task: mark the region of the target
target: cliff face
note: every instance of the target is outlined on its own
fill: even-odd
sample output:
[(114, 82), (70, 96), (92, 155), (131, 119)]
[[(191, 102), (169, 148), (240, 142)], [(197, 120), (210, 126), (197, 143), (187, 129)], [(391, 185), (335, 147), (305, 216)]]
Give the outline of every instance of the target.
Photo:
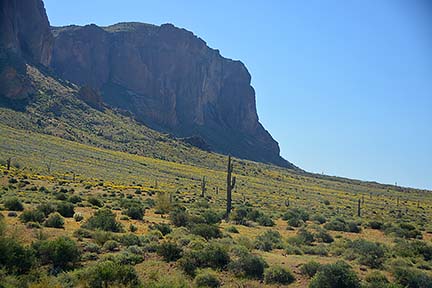
[(131, 112), (137, 120), (155, 129), (185, 138), (199, 139), (214, 151), (233, 155), (239, 157), (294, 168), (291, 164), (279, 156), (278, 144), (258, 121), (255, 102), (255, 93), (250, 84), (251, 78), (246, 68), (241, 62), (223, 58), (218, 51), (208, 47), (205, 42), (186, 30), (177, 28), (170, 24), (160, 26), (138, 23), (122, 23), (107, 27), (99, 27), (95, 25), (50, 28), (42, 0), (0, 0), (0, 105), (28, 100), (34, 92), (33, 84), (27, 74), (26, 63), (38, 67), (45, 66), (60, 77), (83, 86), (77, 96), (98, 109), (103, 107), (102, 102)]
[(30, 95), (33, 89), (29, 80), (26, 74), (25, 63), (30, 62), (34, 64), (48, 65), (52, 54), (53, 38), (42, 0), (0, 0), (0, 95), (9, 99), (25, 99)]
[(181, 137), (200, 136), (207, 142), (214, 151), (232, 154), (239, 157), (287, 166), (291, 165), (279, 156), (279, 148), (277, 143), (258, 121), (255, 102), (255, 93), (250, 84), (251, 77), (246, 68), (241, 62), (223, 58), (218, 51), (208, 47), (205, 42), (186, 30), (177, 28), (170, 24), (160, 26), (138, 23), (121, 23), (107, 27), (99, 27), (95, 25), (53, 28), (55, 39), (51, 66), (61, 77), (82, 85), (87, 85), (100, 91), (104, 101), (110, 105), (131, 111), (138, 120), (156, 129), (171, 133)]

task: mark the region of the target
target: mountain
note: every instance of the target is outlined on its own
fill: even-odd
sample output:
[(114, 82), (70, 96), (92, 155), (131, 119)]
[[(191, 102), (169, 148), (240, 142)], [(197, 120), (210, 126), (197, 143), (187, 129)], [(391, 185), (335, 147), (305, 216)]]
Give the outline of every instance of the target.
[(74, 95), (94, 108), (110, 107), (126, 111), (137, 121), (155, 130), (173, 135), (207, 150), (294, 169), (298, 169), (280, 156), (278, 144), (259, 122), (255, 102), (255, 92), (250, 83), (251, 77), (246, 68), (240, 61), (235, 61), (222, 57), (218, 51), (208, 47), (204, 41), (185, 29), (179, 29), (170, 24), (159, 26), (140, 23), (122, 23), (106, 27), (99, 27), (95, 25), (59, 27), (50, 27), (42, 0), (1, 0), (0, 75), (0, 101), (3, 105), (23, 107), (31, 102), (39, 88), (33, 77), (29, 77), (26, 64), (59, 82), (69, 82), (76, 85)]

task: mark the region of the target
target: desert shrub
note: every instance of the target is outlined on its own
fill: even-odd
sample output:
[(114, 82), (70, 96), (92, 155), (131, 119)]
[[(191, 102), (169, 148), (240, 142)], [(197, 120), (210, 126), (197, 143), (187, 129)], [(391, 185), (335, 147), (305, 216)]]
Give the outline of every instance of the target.
[(262, 215), (255, 221), (260, 225), (266, 227), (271, 227), (275, 226), (275, 224), (273, 220), (267, 215)]
[(137, 205), (133, 205), (129, 207), (128, 207), (125, 213), (128, 216), (132, 219), (137, 220), (142, 220), (144, 216), (145, 212), (145, 210), (141, 207)]
[(160, 231), (162, 234), (164, 236), (172, 232), (170, 225), (163, 223), (159, 223), (161, 224), (156, 224), (150, 227), (153, 229)]
[(299, 227), (301, 226), (303, 222), (305, 222), (310, 219), (309, 218), (309, 214), (303, 209), (299, 208), (292, 208), (287, 211), (287, 212), (283, 214), (282, 219), (287, 221), (289, 225), (295, 227)]
[(74, 195), (70, 197), (69, 196), (68, 201), (74, 204), (76, 204), (80, 202), (82, 202), (82, 201), (81, 197), (77, 195)]
[(104, 203), (99, 199), (95, 197), (89, 197), (87, 201), (92, 205), (101, 208), (99, 207), (103, 207)]
[(303, 246), (302, 249), (305, 255), (306, 254), (311, 255), (328, 256), (328, 250), (326, 246), (321, 244), (320, 245), (312, 246)]
[(332, 219), (329, 223), (328, 221), (324, 226), (325, 229), (335, 231), (348, 231), (348, 226), (345, 220), (341, 218), (334, 218), (336, 219)]
[(250, 278), (262, 279), (264, 271), (267, 265), (265, 261), (259, 256), (248, 253), (240, 256), (239, 258), (231, 262), (228, 267), (234, 274), (241, 275), (245, 277)]
[(401, 240), (396, 242), (396, 244), (393, 250), (395, 251), (396, 255), (398, 255), (404, 257), (413, 257), (411, 258), (419, 257), (423, 258), (426, 262), (432, 260), (432, 245), (427, 243), (428, 242), (417, 240), (409, 241), (405, 240)]
[(88, 243), (84, 246), (83, 251), (93, 253), (97, 253), (97, 254), (101, 253), (101, 247), (98, 245), (94, 243)]
[(22, 202), (17, 198), (15, 197), (7, 199), (6, 199), (3, 204), (6, 209), (10, 211), (23, 211), (24, 209)]
[(309, 231), (305, 229), (299, 229), (297, 233), (297, 237), (298, 237), (302, 244), (307, 245), (311, 245), (315, 240), (315, 238), (313, 234)]
[(298, 247), (294, 245), (288, 244), (285, 247), (285, 253), (288, 255), (302, 255), (303, 253), (303, 251)]
[(368, 227), (372, 229), (379, 230), (381, 230), (383, 226), (383, 223), (379, 221), (371, 221), (368, 223)]
[(268, 230), (262, 234), (257, 236), (255, 240), (255, 248), (264, 251), (270, 251), (276, 248), (282, 248), (281, 238), (282, 240), (282, 238), (279, 232), (274, 230)]
[(46, 202), (48, 203), (43, 203), (37, 206), (37, 210), (41, 211), (45, 216), (46, 217), (50, 214), (56, 211), (56, 207), (52, 203)]
[(215, 238), (219, 238), (223, 235), (222, 234), (218, 227), (214, 225), (204, 224), (195, 224), (191, 229), (191, 233), (199, 236), (203, 237), (208, 240), (211, 239)]
[(371, 268), (380, 268), (385, 260), (385, 252), (386, 252), (385, 248), (382, 244), (378, 243), (371, 242), (363, 239), (358, 239), (353, 241), (348, 244), (348, 248), (352, 250), (354, 253), (358, 254), (358, 260), (360, 264), (365, 265)]
[(96, 230), (91, 232), (91, 238), (99, 245), (103, 246), (108, 240), (112, 240), (115, 238), (113, 234), (111, 232), (100, 230)]
[(227, 232), (233, 233), (237, 233), (235, 234), (239, 233), (238, 229), (234, 226), (230, 226), (225, 229)]
[(18, 183), (18, 180), (14, 178), (11, 178), (7, 181), (11, 184), (15, 184)]
[(327, 220), (324, 216), (320, 214), (317, 214), (312, 217), (312, 221), (313, 221), (319, 224), (325, 224), (323, 223), (327, 222)]
[(428, 288), (432, 287), (432, 277), (426, 273), (418, 269), (406, 267), (395, 267), (393, 273), (394, 277), (397, 283), (401, 284), (403, 287), (410, 288)]
[(314, 235), (315, 239), (319, 242), (327, 243), (331, 243), (335, 241), (334, 240), (332, 236), (324, 229), (318, 229), (316, 233)]
[(346, 232), (356, 233), (360, 233), (361, 231), (361, 227), (355, 222), (352, 221), (347, 223), (348, 227), (348, 228)]
[(73, 217), (76, 222), (79, 222), (83, 220), (84, 218), (82, 214), (83, 213), (77, 212), (75, 213), (74, 213)]
[(350, 266), (346, 263), (342, 261), (338, 261), (337, 263), (331, 264), (322, 265), (309, 284), (309, 288), (330, 288), (328, 287), (337, 288), (360, 288), (360, 282), (357, 276)]
[(161, 214), (166, 214), (170, 212), (172, 208), (172, 204), (170, 201), (170, 195), (167, 193), (160, 192), (157, 194), (157, 198), (155, 202), (155, 209)]
[(107, 240), (103, 245), (103, 250), (107, 251), (111, 251), (111, 252), (119, 250), (120, 243), (115, 240)]
[(189, 250), (183, 253), (182, 258), (178, 261), (180, 266), (186, 273), (190, 275), (194, 275), (197, 268), (204, 268), (208, 267), (218, 269), (223, 269), (229, 264), (230, 258), (227, 251), (221, 244), (210, 242), (196, 250)]
[(201, 216), (204, 218), (206, 224), (216, 224), (220, 222), (222, 218), (222, 216), (218, 213), (212, 210), (208, 209), (204, 211)]
[(172, 224), (177, 227), (183, 227), (188, 225), (189, 223), (189, 215), (185, 209), (186, 208), (178, 207), (177, 207), (170, 212), (170, 219)]
[(207, 269), (199, 272), (196, 276), (194, 280), (194, 285), (197, 287), (203, 287), (216, 288), (221, 286), (221, 284), (216, 274), (216, 273), (209, 269)]
[(3, 269), (9, 273), (18, 274), (23, 274), (28, 272), (34, 266), (36, 258), (32, 249), (25, 247), (15, 240), (17, 239), (4, 237), (0, 237), (0, 270)]
[(383, 288), (388, 287), (388, 288), (392, 287), (396, 288), (396, 287), (392, 285), (392, 286), (389, 285), (390, 283), (386, 276), (380, 272), (378, 271), (374, 271), (366, 275), (365, 280), (364, 288)]
[(119, 232), (123, 231), (121, 224), (116, 221), (116, 215), (111, 210), (107, 209), (101, 209), (97, 211), (96, 211), (94, 215), (88, 219), (87, 223), (83, 224), (83, 228), (91, 229), (92, 230), (99, 229), (104, 231)]
[(309, 262), (303, 264), (300, 268), (300, 272), (304, 275), (308, 276), (310, 278), (314, 276), (317, 272), (321, 266), (321, 264), (317, 262), (313, 261), (309, 261)]
[(44, 225), (44, 226), (48, 227), (57, 228), (63, 228), (64, 226), (64, 220), (59, 213), (53, 213), (45, 220)]
[(79, 261), (81, 253), (76, 244), (73, 240), (67, 237), (60, 237), (53, 240), (44, 240), (33, 243), (33, 247), (36, 252), (36, 254), (43, 264), (51, 264), (55, 270), (63, 270), (73, 266)]
[(57, 205), (57, 212), (61, 214), (63, 217), (70, 218), (68, 217), (73, 217), (74, 213), (75, 213), (74, 209), (74, 205), (72, 203), (66, 202), (59, 202)]
[(182, 250), (180, 246), (173, 242), (163, 242), (158, 246), (157, 251), (158, 255), (159, 255), (165, 260), (163, 261), (170, 262), (175, 261), (181, 258), (183, 250)]
[(80, 278), (84, 280), (88, 285), (90, 287), (98, 288), (113, 287), (140, 287), (140, 282), (138, 276), (135, 270), (132, 266), (128, 265), (124, 265), (120, 263), (113, 261), (108, 260), (106, 261), (100, 262), (93, 266), (89, 267), (85, 270), (83, 274)]
[(92, 232), (86, 229), (82, 228), (78, 228), (73, 232), (73, 236), (80, 239), (85, 238), (92, 238)]
[(239, 207), (235, 209), (234, 210), (230, 215), (231, 221), (232, 221), (240, 225), (244, 225), (246, 222), (248, 212), (246, 208), (244, 207)]
[(20, 220), (24, 223), (32, 222), (41, 223), (44, 221), (45, 217), (45, 215), (40, 211), (35, 209), (33, 210), (25, 210), (19, 217)]
[(407, 223), (401, 223), (397, 226), (393, 225), (389, 225), (384, 228), (384, 232), (387, 234), (393, 235), (397, 237), (408, 239), (413, 239), (417, 238), (421, 239), (422, 238), (422, 234), (414, 225)]
[(270, 284), (278, 284), (287, 285), (295, 281), (295, 278), (291, 271), (285, 269), (279, 266), (275, 266), (269, 268), (265, 270), (264, 277), (265, 283)]
[(122, 235), (119, 239), (119, 242), (123, 245), (127, 247), (137, 245), (137, 246), (141, 245), (141, 241), (139, 237), (136, 235), (130, 233)]

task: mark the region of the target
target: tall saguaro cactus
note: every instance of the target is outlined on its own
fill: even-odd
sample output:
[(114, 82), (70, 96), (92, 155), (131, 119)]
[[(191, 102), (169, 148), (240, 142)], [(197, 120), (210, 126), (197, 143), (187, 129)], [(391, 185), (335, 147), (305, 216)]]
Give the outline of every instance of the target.
[(234, 189), (236, 181), (236, 177), (234, 176), (233, 178), (232, 174), (233, 170), (233, 165), (231, 161), (231, 157), (229, 154), (228, 158), (227, 173), (227, 194), (226, 213), (226, 219), (228, 219), (231, 212), (232, 206), (232, 189)]
[(361, 217), (361, 199), (358, 199), (358, 203), (357, 216), (360, 217)]
[(201, 184), (201, 197), (205, 197), (206, 185), (206, 176), (203, 176)]

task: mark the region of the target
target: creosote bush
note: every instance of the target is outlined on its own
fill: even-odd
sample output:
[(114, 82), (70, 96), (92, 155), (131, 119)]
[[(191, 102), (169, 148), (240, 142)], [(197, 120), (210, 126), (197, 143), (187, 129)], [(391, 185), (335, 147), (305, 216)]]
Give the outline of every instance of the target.
[(195, 287), (196, 287), (216, 288), (221, 286), (221, 284), (215, 272), (209, 269), (206, 269), (201, 271), (195, 276), (194, 283)]
[(123, 230), (122, 225), (116, 221), (116, 215), (110, 210), (106, 208), (103, 208), (97, 211), (96, 211), (94, 215), (88, 219), (88, 220), (83, 226), (83, 228), (91, 229), (92, 230), (99, 229), (104, 231), (117, 232), (122, 232)]
[(45, 220), (44, 224), (46, 227), (59, 228), (63, 228), (64, 226), (64, 220), (59, 213), (52, 213), (54, 214), (50, 214), (48, 218)]
[(278, 284), (287, 285), (295, 281), (295, 278), (291, 271), (279, 266), (274, 266), (265, 270), (264, 277), (265, 283), (270, 284)]
[(330, 287), (345, 288), (361, 288), (360, 282), (356, 274), (348, 264), (342, 261), (338, 261), (337, 263), (331, 264), (322, 265), (309, 284), (309, 288), (326, 288)]
[(10, 211), (23, 211), (24, 209), (23, 205), (19, 199), (15, 197), (7, 199), (6, 199), (3, 204), (6, 209)]

